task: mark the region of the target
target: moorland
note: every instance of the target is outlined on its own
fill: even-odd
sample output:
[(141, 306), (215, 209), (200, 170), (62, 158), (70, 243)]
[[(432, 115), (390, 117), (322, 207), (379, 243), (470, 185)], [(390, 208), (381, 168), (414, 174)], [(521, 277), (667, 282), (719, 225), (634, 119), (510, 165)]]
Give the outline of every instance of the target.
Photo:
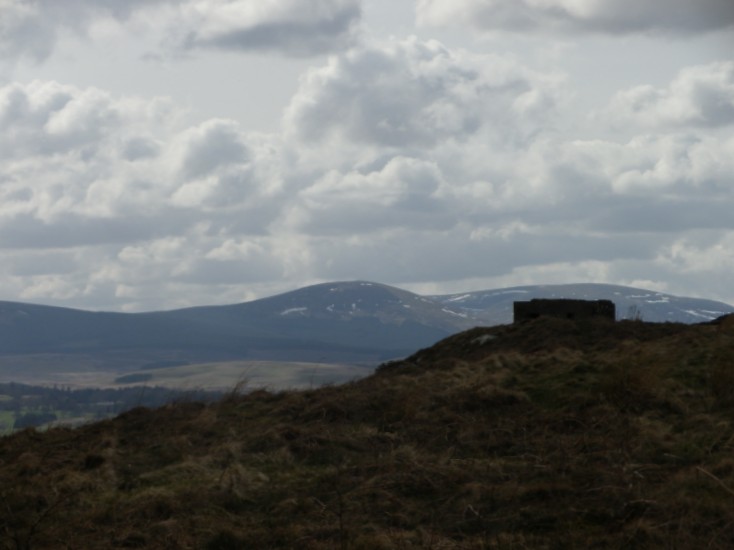
[(217, 402), (180, 401), (158, 408), (138, 407), (117, 417), (76, 428), (28, 429), (0, 439), (0, 547), (13, 549), (106, 548), (244, 548), (381, 549), (426, 548), (732, 548), (734, 540), (734, 316), (727, 316), (702, 325), (542, 318), (525, 323), (472, 329), (449, 337), (406, 358), (383, 364), (373, 375), (345, 384), (304, 390), (239, 392), (237, 388)]

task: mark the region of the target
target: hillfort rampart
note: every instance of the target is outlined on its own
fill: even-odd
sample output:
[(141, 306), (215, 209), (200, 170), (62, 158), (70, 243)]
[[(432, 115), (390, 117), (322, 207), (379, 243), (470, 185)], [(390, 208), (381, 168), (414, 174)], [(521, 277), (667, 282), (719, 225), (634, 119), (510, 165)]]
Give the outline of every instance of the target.
[(607, 300), (599, 300), (557, 299), (533, 299), (529, 301), (520, 301), (514, 302), (514, 322), (516, 323), (544, 316), (577, 320), (593, 318), (605, 318), (614, 321), (616, 317), (616, 308), (614, 302)]

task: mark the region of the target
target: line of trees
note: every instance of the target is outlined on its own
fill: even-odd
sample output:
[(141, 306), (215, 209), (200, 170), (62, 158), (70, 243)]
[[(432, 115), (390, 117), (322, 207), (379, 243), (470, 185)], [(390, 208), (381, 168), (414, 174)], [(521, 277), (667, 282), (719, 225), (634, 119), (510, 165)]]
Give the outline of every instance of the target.
[(90, 420), (114, 416), (138, 406), (157, 407), (176, 400), (212, 401), (221, 397), (221, 392), (201, 391), (183, 391), (166, 388), (142, 386), (131, 388), (93, 388), (75, 389), (55, 386), (51, 387), (37, 386), (10, 382), (12, 383), (0, 383), (0, 411), (12, 411), (14, 420), (13, 429), (38, 426), (67, 417), (82, 417)]

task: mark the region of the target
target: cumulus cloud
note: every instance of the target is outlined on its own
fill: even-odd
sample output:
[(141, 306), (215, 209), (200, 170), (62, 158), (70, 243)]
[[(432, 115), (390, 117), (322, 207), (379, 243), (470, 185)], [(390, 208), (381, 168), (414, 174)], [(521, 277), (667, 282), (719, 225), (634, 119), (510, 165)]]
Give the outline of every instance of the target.
[[(732, 169), (732, 139), (694, 130), (641, 133), (621, 140), (564, 137), (554, 129), (555, 114), (564, 101), (563, 81), (551, 74), (539, 74), (495, 56), (474, 56), (435, 43), (410, 40), (355, 49), (305, 76), (285, 116), (285, 131), (301, 152), (311, 147), (318, 160), (308, 157), (288, 207), (279, 221), (285, 229), (299, 232), (309, 252), (300, 270), (317, 279), (362, 277), (414, 283), (418, 280), (512, 281), (512, 276), (543, 278), (545, 266), (557, 266), (558, 277), (657, 283), (671, 276), (655, 259), (682, 232), (731, 229), (733, 223), (726, 207), (734, 199), (727, 175)], [(541, 109), (517, 109), (521, 98), (544, 98)], [(447, 120), (432, 116), (437, 103), (454, 114)]]
[[(608, 236), (607, 246), (617, 246), (614, 241), (629, 233), (668, 235), (699, 229), (730, 229), (734, 223), (727, 206), (734, 201), (734, 190), (728, 183), (728, 174), (734, 167), (734, 140), (686, 134), (642, 135), (627, 141), (589, 140), (571, 140), (564, 142), (538, 141), (524, 154), (517, 156), (522, 169), (507, 172), (505, 180), (495, 186), (487, 202), (493, 205), (490, 216), (502, 224), (514, 218), (519, 220), (509, 238), (514, 239), (517, 233), (562, 223), (567, 233), (582, 232)], [(504, 236), (513, 226), (500, 227), (487, 232), (493, 238)], [(463, 201), (469, 205), (470, 193)]]
[(523, 32), (537, 30), (552, 32), (565, 32), (570, 31), (612, 34), (643, 33), (690, 34), (734, 27), (734, 4), (729, 0), (645, 0), (510, 0), (417, 0), (416, 12), (419, 24), (441, 26), (458, 23), (489, 31), (508, 31)]
[[(279, 214), (282, 186), (276, 138), (247, 134), (237, 123), (222, 119), (207, 120), (194, 126), (185, 125), (179, 111), (166, 99), (116, 96), (101, 90), (36, 81), (26, 84), (14, 83), (0, 88), (0, 256), (2, 260), (0, 292), (23, 299), (127, 309), (170, 306), (168, 291), (180, 293), (180, 305), (189, 305), (186, 288), (209, 283), (225, 295), (248, 281), (263, 281), (281, 276), (290, 260), (279, 255), (266, 236), (268, 226)], [(44, 255), (49, 261), (44, 270), (38, 263)]]
[(355, 233), (365, 235), (391, 227), (406, 227), (434, 229), (455, 224), (456, 214), (450, 204), (449, 198), (443, 195), (446, 185), (437, 166), (431, 162), (397, 156), (391, 159), (385, 167), (365, 174), (353, 171), (345, 174), (333, 170), (299, 193), (293, 206), (284, 211), (283, 225), (310, 235)]
[(553, 111), (557, 100), (559, 76), (535, 72), (501, 56), (473, 54), (462, 50), (450, 50), (440, 43), (410, 38), (356, 48), (343, 55), (332, 57), (326, 66), (308, 71), (285, 114), (285, 128), (305, 144), (346, 140), (350, 142), (381, 147), (432, 147), (447, 140), (463, 140), (492, 124), (505, 139), (523, 139), (536, 130), (540, 121)]
[(667, 88), (657, 88), (647, 85), (639, 86), (617, 93), (607, 110), (607, 114), (611, 119), (627, 123), (632, 122), (648, 127), (717, 127), (734, 125), (734, 61), (724, 61), (709, 64), (683, 68)]
[(118, 98), (95, 88), (81, 89), (52, 82), (33, 82), (26, 85), (16, 83), (0, 88), (0, 176), (4, 182), (0, 191), (6, 198), (1, 212), (6, 215), (30, 214), (45, 222), (72, 213), (93, 216), (104, 216), (113, 211), (125, 211), (136, 191), (151, 187), (150, 178), (156, 175), (141, 157), (131, 163), (125, 145), (136, 141), (148, 144), (148, 157), (153, 154), (158, 140), (165, 137), (175, 123), (176, 113), (170, 102), (164, 99)]
[(0, 158), (16, 157), (25, 158), (34, 155), (62, 154), (74, 150), (90, 150), (99, 146), (103, 136), (111, 132), (116, 135), (115, 130), (122, 129), (126, 132), (134, 131), (136, 121), (162, 119), (167, 117), (170, 104), (163, 100), (150, 101), (133, 98), (115, 102), (107, 92), (93, 88), (81, 89), (52, 82), (35, 81), (27, 85), (15, 83), (0, 88), (0, 124), (5, 131), (0, 136)]
[(210, 120), (195, 128), (188, 130), (180, 137), (182, 150), (180, 154), (182, 175), (186, 178), (196, 178), (210, 173), (220, 167), (242, 164), (246, 162), (249, 155), (241, 133), (236, 123), (225, 120)]
[(298, 56), (319, 54), (346, 47), (353, 42), (361, 15), (360, 0), (269, 0), (261, 2), (246, 0), (72, 0), (61, 2), (54, 0), (0, 0), (0, 59), (13, 60), (26, 57), (40, 62), (50, 56), (60, 37), (66, 34), (88, 35), (95, 24), (105, 21), (133, 23), (139, 31), (167, 37), (161, 43), (180, 51), (208, 48), (241, 51), (270, 50)]
[(659, 270), (672, 285), (678, 288), (700, 288), (703, 297), (719, 296), (731, 303), (728, 273), (734, 269), (734, 230), (719, 232), (702, 232), (680, 235), (665, 246), (661, 247), (653, 263), (653, 269)]
[(266, 179), (275, 173), (261, 154), (266, 147), (255, 140), (249, 145), (245, 134), (235, 123), (225, 120), (211, 120), (194, 127), (183, 127), (177, 112), (167, 100), (117, 97), (93, 88), (82, 89), (50, 82), (35, 82), (25, 85), (16, 83), (0, 88), (0, 226), (4, 227), (1, 240), (3, 246), (54, 247), (133, 241), (179, 231), (189, 223), (190, 209), (211, 206), (249, 208), (257, 212), (260, 222), (267, 211), (263, 205), (256, 205), (254, 201), (274, 192), (278, 182)]
[[(260, 295), (322, 280), (361, 278), (404, 284), (469, 281), (475, 286), (588, 279), (615, 281), (672, 281), (670, 291), (701, 274), (690, 266), (705, 260), (709, 274), (723, 275), (714, 258), (730, 244), (734, 221), (727, 207), (734, 202), (734, 137), (730, 128), (704, 108), (708, 96), (728, 98), (731, 68), (725, 63), (688, 68), (634, 113), (617, 95), (616, 118), (630, 117), (631, 138), (577, 136), (569, 123), (560, 131), (554, 125), (567, 99), (564, 79), (528, 68), (509, 58), (451, 49), (437, 42), (414, 39), (364, 43), (337, 55), (305, 74), (285, 114), (280, 135), (257, 135), (228, 118), (186, 123), (170, 100), (115, 95), (101, 90), (48, 82), (14, 83), (0, 88), (0, 292), (20, 299), (115, 309), (149, 309), (241, 300), (256, 288)], [(695, 105), (682, 120), (669, 116), (671, 102)]]

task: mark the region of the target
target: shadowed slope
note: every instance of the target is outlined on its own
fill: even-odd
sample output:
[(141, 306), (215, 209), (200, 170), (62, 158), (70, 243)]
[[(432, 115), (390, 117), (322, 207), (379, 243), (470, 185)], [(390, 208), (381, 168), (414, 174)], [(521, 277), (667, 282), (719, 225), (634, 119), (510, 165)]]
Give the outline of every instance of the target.
[(346, 385), (302, 392), (238, 394), (211, 406), (183, 402), (156, 410), (139, 409), (112, 420), (74, 430), (28, 431), (0, 440), (1, 539), (7, 548), (122, 547), (169, 548), (568, 548), (731, 547), (734, 542), (734, 317), (715, 324), (689, 326), (636, 323), (578, 323), (552, 319), (464, 332), (401, 361), (383, 366), (374, 376)]

